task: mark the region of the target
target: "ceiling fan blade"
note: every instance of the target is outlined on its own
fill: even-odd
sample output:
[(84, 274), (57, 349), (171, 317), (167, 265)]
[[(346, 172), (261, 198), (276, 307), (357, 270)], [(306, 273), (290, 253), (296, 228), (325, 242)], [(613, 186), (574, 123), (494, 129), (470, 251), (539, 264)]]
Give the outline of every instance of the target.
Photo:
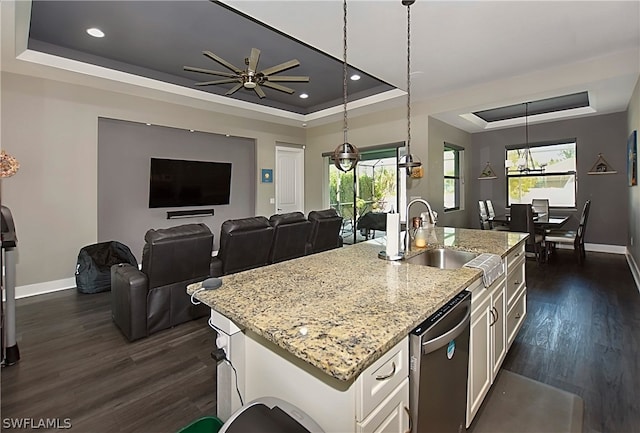
[(265, 76), (266, 76), (279, 72), (298, 66), (300, 63), (297, 59), (293, 59), (293, 60), (288, 61), (272, 67), (261, 71), (261, 73)]
[(260, 98), (262, 98), (266, 97), (266, 95), (259, 85), (256, 85), (254, 88), (255, 91)]
[(227, 92), (226, 91), (225, 95), (230, 95), (234, 93), (238, 90), (243, 87), (243, 84), (241, 83), (239, 83)]
[(217, 80), (213, 81), (201, 82), (196, 83), (193, 85), (199, 86), (203, 86), (219, 84), (224, 84), (238, 82), (238, 79), (234, 78), (229, 78), (227, 79)]
[(309, 82), (310, 78), (307, 76), (269, 76), (264, 78), (269, 81), (274, 82)]
[(203, 51), (203, 54), (208, 57), (224, 66), (238, 74), (242, 74), (242, 70), (241, 70), (225, 60), (220, 57), (209, 51)]
[(284, 92), (291, 94), (295, 92), (295, 90), (288, 87), (284, 86), (274, 83), (272, 83), (268, 81), (264, 81), (261, 85), (265, 86)]
[(260, 54), (261, 53), (259, 49), (253, 48), (252, 48), (248, 63), (248, 71), (251, 72), (256, 72), (257, 66), (259, 60)]
[(201, 68), (196, 67), (184, 66), (183, 70), (187, 71), (203, 73), (214, 75), (229, 77), (234, 77), (237, 75), (227, 72), (223, 72), (217, 71)]

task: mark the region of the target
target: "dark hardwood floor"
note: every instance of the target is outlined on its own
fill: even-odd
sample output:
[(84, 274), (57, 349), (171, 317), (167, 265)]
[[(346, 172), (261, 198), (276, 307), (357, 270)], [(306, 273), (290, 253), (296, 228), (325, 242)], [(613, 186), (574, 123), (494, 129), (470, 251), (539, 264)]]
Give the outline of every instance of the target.
[[(124, 432), (175, 432), (199, 417), (215, 414), (215, 363), (210, 357), (215, 335), (204, 319), (184, 324), (133, 343), (128, 343), (111, 322), (109, 293), (82, 295), (70, 290), (19, 300), (17, 311), (17, 329), (21, 359), (18, 364), (1, 369), (1, 388), (3, 431), (7, 419), (28, 418), (35, 420), (69, 418), (74, 432), (89, 433)], [(551, 263), (539, 265), (533, 260), (527, 260), (528, 286), (528, 316), (504, 363), (504, 368), (581, 396), (585, 402), (585, 432), (620, 433), (640, 432), (640, 295), (633, 281), (624, 256), (588, 252), (584, 266), (579, 266), (572, 252), (560, 250)], [(44, 432), (61, 430), (39, 428), (32, 431)]]
[[(215, 361), (210, 357), (215, 335), (204, 318), (153, 335), (130, 344), (111, 321), (110, 292), (88, 295), (68, 290), (61, 292), (17, 300), (17, 317), (18, 343), (21, 359), (17, 364), (2, 368), (1, 387), (3, 432), (10, 419), (31, 418), (36, 424), (42, 419), (58, 419), (60, 426), (69, 418), (73, 432), (101, 433), (112, 432), (175, 432), (201, 416), (215, 415)], [(38, 428), (37, 432), (62, 430)]]
[(528, 315), (504, 363), (503, 368), (578, 395), (584, 399), (584, 432), (621, 433), (640, 432), (640, 294), (636, 287), (624, 256), (589, 252), (583, 266), (579, 265), (572, 251), (559, 250), (550, 263), (539, 265), (531, 260), (527, 260)]

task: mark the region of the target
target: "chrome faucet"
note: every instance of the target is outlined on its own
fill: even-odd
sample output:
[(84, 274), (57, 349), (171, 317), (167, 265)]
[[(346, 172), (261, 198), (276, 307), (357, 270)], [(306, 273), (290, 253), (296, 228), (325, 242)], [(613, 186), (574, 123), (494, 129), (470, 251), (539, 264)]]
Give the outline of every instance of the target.
[(410, 209), (414, 203), (423, 203), (427, 207), (430, 221), (428, 222), (434, 226), (435, 226), (436, 222), (436, 218), (433, 212), (429, 203), (425, 200), (421, 198), (417, 198), (412, 200), (407, 204), (406, 211), (406, 220), (405, 243), (405, 248), (404, 250), (405, 254), (411, 250), (411, 241), (409, 233), (410, 227), (410, 219), (409, 215)]

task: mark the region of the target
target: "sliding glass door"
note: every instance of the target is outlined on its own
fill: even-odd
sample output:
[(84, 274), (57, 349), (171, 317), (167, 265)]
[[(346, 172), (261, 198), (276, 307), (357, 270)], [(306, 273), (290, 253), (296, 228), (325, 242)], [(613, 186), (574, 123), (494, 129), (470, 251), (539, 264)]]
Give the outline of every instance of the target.
[(360, 149), (361, 159), (355, 170), (345, 173), (340, 171), (333, 165), (333, 161), (329, 157), (329, 194), (330, 206), (336, 209), (343, 218), (342, 236), (345, 243), (351, 244), (365, 240), (374, 236), (384, 236), (384, 231), (379, 230), (374, 233), (358, 229), (358, 222), (361, 217), (370, 212), (378, 213), (389, 212), (392, 208), (396, 213), (398, 209), (398, 171), (397, 167), (398, 153), (398, 147), (369, 149)]

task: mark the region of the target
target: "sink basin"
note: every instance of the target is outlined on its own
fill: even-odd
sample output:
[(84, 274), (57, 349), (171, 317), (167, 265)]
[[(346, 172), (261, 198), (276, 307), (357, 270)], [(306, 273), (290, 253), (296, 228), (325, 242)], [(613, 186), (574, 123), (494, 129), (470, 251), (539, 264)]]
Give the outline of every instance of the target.
[(443, 269), (458, 269), (468, 262), (478, 256), (478, 253), (441, 248), (439, 249), (431, 249), (407, 259), (406, 260), (407, 263), (435, 267)]

